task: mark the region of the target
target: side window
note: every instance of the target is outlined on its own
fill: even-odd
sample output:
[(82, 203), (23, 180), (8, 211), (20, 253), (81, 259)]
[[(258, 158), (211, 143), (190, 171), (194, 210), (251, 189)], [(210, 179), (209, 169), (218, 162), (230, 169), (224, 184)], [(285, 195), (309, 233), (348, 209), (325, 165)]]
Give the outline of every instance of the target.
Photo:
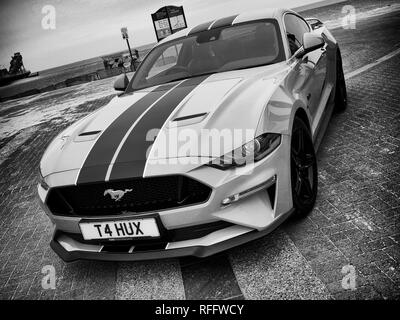
[(303, 34), (311, 31), (310, 30), (308, 24), (300, 18), (292, 14), (286, 14), (284, 20), (285, 25), (286, 29), (286, 33), (291, 53), (293, 55), (302, 45)]

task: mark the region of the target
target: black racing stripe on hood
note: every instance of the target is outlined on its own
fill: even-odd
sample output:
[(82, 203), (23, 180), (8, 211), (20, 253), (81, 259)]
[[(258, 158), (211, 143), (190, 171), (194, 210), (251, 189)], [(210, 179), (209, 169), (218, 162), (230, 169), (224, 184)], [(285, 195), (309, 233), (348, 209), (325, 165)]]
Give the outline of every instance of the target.
[(81, 169), (77, 180), (77, 184), (97, 181), (104, 181), (108, 168), (113, 156), (126, 133), (132, 125), (142, 114), (147, 108), (161, 97), (176, 84), (168, 84), (157, 87), (140, 99), (125, 111), (105, 129), (98, 139), (88, 155)]
[(146, 137), (148, 132), (153, 129), (161, 129), (168, 118), (182, 100), (202, 82), (210, 76), (199, 76), (184, 81), (161, 99), (147, 112), (134, 128), (125, 142), (120, 151), (113, 166), (109, 181), (143, 176), (146, 160), (146, 154), (153, 141), (146, 141)]
[(223, 18), (217, 20), (212, 24), (211, 29), (228, 26), (232, 25), (233, 22), (238, 15), (235, 15), (231, 16)]

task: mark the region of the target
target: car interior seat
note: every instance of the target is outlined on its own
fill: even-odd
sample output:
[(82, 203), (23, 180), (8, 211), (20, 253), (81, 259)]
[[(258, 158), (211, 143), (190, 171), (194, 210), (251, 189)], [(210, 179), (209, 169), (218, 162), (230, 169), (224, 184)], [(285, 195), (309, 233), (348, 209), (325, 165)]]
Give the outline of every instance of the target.
[(188, 69), (191, 74), (205, 73), (210, 72), (217, 70), (221, 67), (221, 59), (217, 57), (217, 56), (208, 43), (203, 44), (196, 44), (193, 50), (192, 60), (188, 63)]

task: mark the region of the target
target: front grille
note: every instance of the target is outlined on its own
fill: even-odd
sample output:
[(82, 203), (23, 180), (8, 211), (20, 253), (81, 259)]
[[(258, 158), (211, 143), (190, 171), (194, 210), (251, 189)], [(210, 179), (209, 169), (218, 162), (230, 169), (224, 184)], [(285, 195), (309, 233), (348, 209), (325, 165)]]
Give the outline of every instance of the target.
[[(51, 212), (56, 215), (77, 216), (95, 216), (119, 214), (125, 212), (136, 212), (140, 213), (144, 212), (162, 210), (203, 203), (208, 199), (211, 193), (211, 188), (193, 179), (183, 176), (176, 175), (172, 176), (166, 176), (146, 178), (138, 178), (120, 181), (85, 184), (81, 185), (61, 187), (51, 189), (46, 202)], [(104, 194), (107, 189), (116, 190), (133, 190), (125, 193), (120, 200), (116, 201), (111, 198), (110, 194)]]

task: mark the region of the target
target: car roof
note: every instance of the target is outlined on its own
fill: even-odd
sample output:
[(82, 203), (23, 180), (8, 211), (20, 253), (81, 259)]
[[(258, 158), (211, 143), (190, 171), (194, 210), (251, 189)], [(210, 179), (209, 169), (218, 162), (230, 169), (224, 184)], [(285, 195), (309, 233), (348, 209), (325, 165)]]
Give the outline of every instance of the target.
[(159, 44), (190, 35), (199, 32), (219, 27), (238, 24), (240, 23), (258, 20), (265, 19), (276, 19), (279, 21), (285, 12), (289, 12), (296, 13), (290, 9), (278, 8), (266, 8), (266, 9), (244, 12), (239, 14), (223, 17), (202, 23), (193, 27), (189, 27), (185, 29), (171, 35), (159, 42)]

